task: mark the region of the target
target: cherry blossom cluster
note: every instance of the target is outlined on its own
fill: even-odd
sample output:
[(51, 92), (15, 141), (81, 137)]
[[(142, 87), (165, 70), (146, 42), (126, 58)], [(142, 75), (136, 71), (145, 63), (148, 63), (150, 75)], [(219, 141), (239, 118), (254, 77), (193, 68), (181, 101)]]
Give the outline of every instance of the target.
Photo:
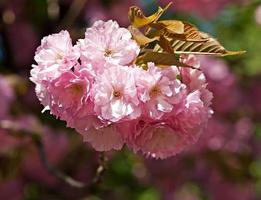
[(210, 106), (212, 97), (212, 93), (208, 90), (204, 74), (199, 68), (200, 64), (196, 57), (192, 55), (182, 56), (180, 61), (194, 67), (190, 68), (175, 66), (160, 68), (153, 63), (147, 63), (147, 71), (133, 64), (140, 52), (140, 47), (132, 38), (131, 34), (127, 29), (119, 27), (116, 21), (96, 21), (91, 28), (87, 28), (84, 39), (79, 39), (73, 47), (69, 33), (65, 31), (42, 38), (41, 44), (36, 51), (35, 58), (36, 63), (31, 70), (31, 81), (36, 84), (36, 93), (42, 105), (59, 119), (66, 121), (68, 127), (76, 129), (90, 145), (98, 151), (119, 150), (126, 145), (135, 152), (141, 152), (148, 156), (164, 159), (180, 152), (190, 145), (195, 143), (204, 129), (208, 120), (212, 113)]

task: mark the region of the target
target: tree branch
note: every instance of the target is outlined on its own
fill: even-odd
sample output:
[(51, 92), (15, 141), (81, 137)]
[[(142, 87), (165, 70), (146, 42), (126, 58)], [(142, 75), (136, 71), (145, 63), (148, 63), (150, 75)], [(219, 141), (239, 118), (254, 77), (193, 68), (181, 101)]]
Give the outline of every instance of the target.
[(90, 192), (95, 191), (97, 191), (98, 187), (101, 182), (102, 176), (107, 166), (106, 161), (107, 163), (107, 159), (103, 153), (102, 152), (99, 156), (99, 163), (98, 167), (96, 171), (96, 174), (92, 181), (91, 185), (87, 185), (84, 183), (76, 180), (60, 171), (59, 169), (54, 166), (48, 161), (46, 153), (44, 144), (43, 143), (41, 135), (32, 131), (24, 130), (16, 123), (12, 121), (8, 120), (1, 120), (0, 123), (0, 129), (2, 129), (8, 131), (12, 136), (16, 136), (18, 135), (28, 137), (30, 137), (32, 141), (36, 147), (40, 158), (44, 167), (46, 168), (49, 173), (53, 175), (60, 180), (70, 186), (74, 188), (82, 189), (86, 190)]
[(68, 11), (65, 16), (62, 20), (61, 24), (58, 27), (59, 30), (67, 27), (70, 27), (74, 22), (80, 13), (82, 9), (87, 1), (88, 0), (74, 0), (71, 5)]
[(102, 179), (102, 177), (104, 173), (107, 168), (107, 163), (108, 159), (107, 158), (103, 152), (102, 151), (99, 155), (99, 165), (96, 171), (96, 175), (93, 180), (93, 184), (95, 184), (96, 185), (101, 183)]

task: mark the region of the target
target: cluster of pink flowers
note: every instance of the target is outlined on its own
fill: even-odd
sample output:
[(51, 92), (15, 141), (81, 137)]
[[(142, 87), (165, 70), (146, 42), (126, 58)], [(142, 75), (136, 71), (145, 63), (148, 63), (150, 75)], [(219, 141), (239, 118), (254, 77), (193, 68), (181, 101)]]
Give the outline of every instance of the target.
[[(133, 64), (140, 52), (140, 47), (132, 38), (131, 34), (127, 29), (119, 27), (116, 21), (96, 21), (91, 28), (87, 28), (84, 39), (80, 39), (73, 47), (69, 33), (65, 31), (45, 37), (41, 40), (41, 46), (37, 49), (35, 57), (36, 64), (31, 71), (31, 79), (36, 85), (36, 92), (39, 99), (46, 109), (58, 118), (67, 122), (67, 126), (76, 129), (83, 137), (84, 141), (89, 142), (97, 151), (119, 150), (125, 144), (135, 152), (141, 152), (146, 155), (162, 159), (177, 154), (189, 145), (195, 143), (205, 127), (206, 123), (212, 112), (210, 108), (212, 93), (208, 91), (204, 74), (200, 70), (175, 66), (171, 66), (163, 69), (158, 67), (153, 63), (148, 63), (148, 71)], [(181, 61), (199, 69), (199, 62), (195, 56), (182, 56)]]

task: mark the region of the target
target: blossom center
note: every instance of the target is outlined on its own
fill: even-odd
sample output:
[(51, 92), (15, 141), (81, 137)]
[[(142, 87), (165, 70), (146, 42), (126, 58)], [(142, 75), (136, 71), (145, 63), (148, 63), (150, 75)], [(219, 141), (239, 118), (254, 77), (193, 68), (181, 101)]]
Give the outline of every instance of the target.
[(108, 57), (113, 53), (112, 50), (108, 49), (105, 49), (104, 54), (104, 56)]
[(113, 94), (114, 97), (117, 98), (121, 97), (121, 92), (119, 91), (114, 91)]
[(81, 95), (83, 93), (83, 89), (82, 85), (78, 84), (74, 84), (72, 85), (68, 88), (72, 95)]
[(57, 53), (56, 56), (56, 60), (62, 60), (63, 56), (61, 54)]
[(150, 91), (150, 97), (154, 97), (158, 95), (160, 92), (160, 88), (158, 86), (154, 86)]

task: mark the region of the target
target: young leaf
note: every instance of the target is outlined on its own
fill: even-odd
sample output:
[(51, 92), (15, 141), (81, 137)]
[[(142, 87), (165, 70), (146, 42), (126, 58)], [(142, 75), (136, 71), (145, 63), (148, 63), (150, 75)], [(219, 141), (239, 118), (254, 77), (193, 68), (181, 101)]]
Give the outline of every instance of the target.
[(184, 34), (184, 23), (182, 21), (176, 20), (163, 20), (153, 23), (151, 23), (150, 26), (158, 30), (163, 30), (163, 28), (166, 32), (176, 34)]
[(197, 42), (206, 41), (207, 39), (202, 37), (202, 36), (197, 28), (193, 25), (186, 22), (183, 22), (183, 33), (175, 33), (169, 29), (167, 28), (162, 29), (158, 34), (160, 34), (166, 37), (167, 38), (174, 39), (178, 39), (184, 41), (190, 41)]
[(209, 35), (205, 33), (201, 32), (199, 32), (200, 36), (206, 41), (197, 42), (191, 41), (184, 41), (176, 39), (174, 39), (170, 42), (172, 47), (175, 54), (194, 54), (223, 56), (232, 55), (236, 55), (241, 54), (246, 52), (242, 51), (229, 51), (224, 48), (218, 41)]
[(163, 50), (169, 53), (173, 53), (171, 54), (175, 53), (173, 51), (173, 49), (169, 41), (170, 40), (168, 40), (163, 36), (161, 35), (158, 43)]
[(163, 11), (164, 10), (160, 7), (159, 7), (157, 12), (152, 15), (148, 17), (145, 16), (140, 8), (135, 6), (131, 6), (129, 10), (128, 15), (130, 21), (133, 26), (138, 28), (149, 24), (155, 21), (162, 15)]
[(201, 35), (199, 30), (193, 25), (189, 23), (185, 22), (184, 25), (184, 30), (185, 36), (187, 41), (206, 41), (206, 38)]
[(139, 28), (145, 26), (149, 24), (157, 21), (165, 11), (169, 8), (172, 3), (171, 1), (163, 10), (161, 7), (159, 7), (157, 12), (156, 12), (150, 16), (147, 17), (145, 16), (140, 8), (136, 6), (133, 6), (129, 8), (128, 16), (129, 20), (134, 27)]
[(168, 67), (174, 65), (178, 66), (191, 67), (189, 66), (184, 64), (179, 61), (175, 54), (167, 53), (162, 53), (150, 51), (147, 51), (147, 52), (140, 56), (138, 58), (135, 63), (139, 65), (146, 64), (149, 62), (153, 62), (159, 67), (163, 67), (161, 68)]
[(138, 29), (132, 26), (129, 26), (128, 28), (131, 33), (134, 40), (140, 45), (145, 45), (150, 43), (156, 40), (158, 40), (158, 37), (150, 38), (146, 36)]

